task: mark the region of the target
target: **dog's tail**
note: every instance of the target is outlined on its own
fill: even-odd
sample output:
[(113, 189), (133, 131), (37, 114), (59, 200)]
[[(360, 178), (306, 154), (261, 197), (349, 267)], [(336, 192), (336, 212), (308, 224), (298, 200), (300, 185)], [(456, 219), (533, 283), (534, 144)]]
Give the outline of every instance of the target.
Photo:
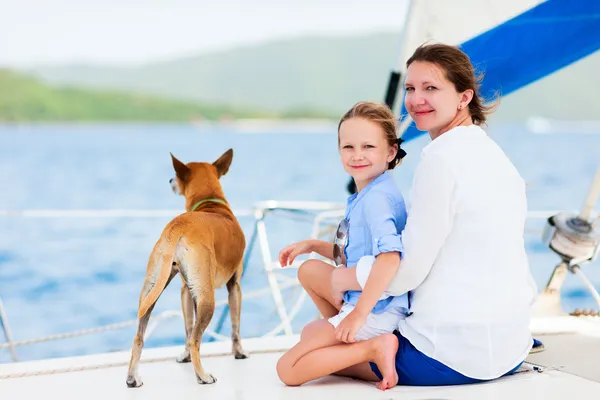
[(138, 315), (138, 319), (142, 318), (147, 312), (150, 307), (156, 302), (168, 283), (173, 267), (173, 260), (179, 241), (179, 239), (169, 246), (164, 246), (164, 243), (158, 242), (153, 250), (148, 262), (147, 274), (143, 289), (140, 297)]

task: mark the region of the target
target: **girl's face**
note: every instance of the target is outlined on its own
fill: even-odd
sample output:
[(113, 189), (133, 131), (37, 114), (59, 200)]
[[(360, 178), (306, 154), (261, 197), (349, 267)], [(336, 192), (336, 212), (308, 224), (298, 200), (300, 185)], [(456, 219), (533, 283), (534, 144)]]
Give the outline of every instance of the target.
[(386, 171), (389, 163), (393, 160), (396, 154), (397, 150), (394, 146), (390, 146), (387, 141), (383, 129), (376, 123), (364, 118), (358, 117), (353, 117), (343, 122), (340, 127), (339, 132), (339, 149), (342, 163), (345, 171), (353, 177), (359, 191), (366, 186), (374, 179)]

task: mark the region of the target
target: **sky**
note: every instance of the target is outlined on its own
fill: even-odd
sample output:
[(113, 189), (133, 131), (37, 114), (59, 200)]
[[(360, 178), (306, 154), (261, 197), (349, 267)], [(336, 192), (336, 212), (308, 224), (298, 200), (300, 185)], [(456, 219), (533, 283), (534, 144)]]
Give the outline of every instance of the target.
[(136, 65), (206, 52), (275, 40), (315, 34), (350, 35), (386, 31), (400, 31), (409, 0), (165, 0), (0, 0), (0, 67), (22, 67), (84, 63), (111, 65)]

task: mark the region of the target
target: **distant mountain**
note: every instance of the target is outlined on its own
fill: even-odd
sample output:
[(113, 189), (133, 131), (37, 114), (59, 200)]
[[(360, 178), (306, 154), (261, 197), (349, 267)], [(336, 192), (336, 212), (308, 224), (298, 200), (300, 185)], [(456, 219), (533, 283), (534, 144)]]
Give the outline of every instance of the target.
[(145, 95), (133, 95), (125, 93), (66, 87), (51, 87), (32, 78), (4, 69), (0, 69), (0, 122), (37, 122), (60, 121), (188, 121), (207, 119), (212, 120), (228, 117), (271, 117), (271, 114), (254, 112), (247, 110), (211, 105), (203, 105), (195, 103), (173, 100), (166, 100)]
[[(39, 67), (28, 71), (52, 84), (70, 84), (132, 91), (139, 93), (167, 96), (174, 99), (199, 101), (283, 112), (292, 115), (311, 113), (315, 115), (338, 116), (357, 100), (382, 100), (390, 70), (396, 61), (400, 43), (398, 33), (393, 32), (351, 37), (306, 37), (210, 53), (132, 68), (108, 68), (92, 66)], [(531, 116), (572, 119), (599, 119), (600, 99), (597, 92), (600, 87), (600, 52), (503, 99), (494, 120), (523, 120)]]
[(355, 37), (313, 37), (282, 41), (207, 54), (134, 68), (107, 68), (92, 66), (39, 67), (29, 71), (50, 83), (67, 83), (86, 86), (132, 90), (136, 92), (164, 95), (172, 98), (235, 105), (250, 106), (254, 108), (280, 111), (285, 110), (320, 110), (327, 114), (332, 112), (336, 115), (344, 111), (356, 101), (366, 99), (379, 100), (383, 98), (389, 71), (397, 56), (399, 40), (398, 34), (383, 34)]

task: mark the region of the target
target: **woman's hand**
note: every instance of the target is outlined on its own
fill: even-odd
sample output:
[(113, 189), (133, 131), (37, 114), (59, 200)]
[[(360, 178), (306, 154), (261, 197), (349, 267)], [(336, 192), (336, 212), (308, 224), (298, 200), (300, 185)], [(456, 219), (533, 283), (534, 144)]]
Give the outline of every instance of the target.
[(284, 267), (292, 264), (296, 257), (302, 254), (307, 254), (313, 252), (313, 246), (311, 240), (306, 240), (304, 241), (298, 242), (285, 247), (280, 251), (279, 256), (279, 262), (282, 267)]
[(336, 329), (335, 334), (338, 341), (346, 343), (354, 343), (356, 334), (366, 323), (367, 315), (362, 314), (354, 309), (342, 320)]

